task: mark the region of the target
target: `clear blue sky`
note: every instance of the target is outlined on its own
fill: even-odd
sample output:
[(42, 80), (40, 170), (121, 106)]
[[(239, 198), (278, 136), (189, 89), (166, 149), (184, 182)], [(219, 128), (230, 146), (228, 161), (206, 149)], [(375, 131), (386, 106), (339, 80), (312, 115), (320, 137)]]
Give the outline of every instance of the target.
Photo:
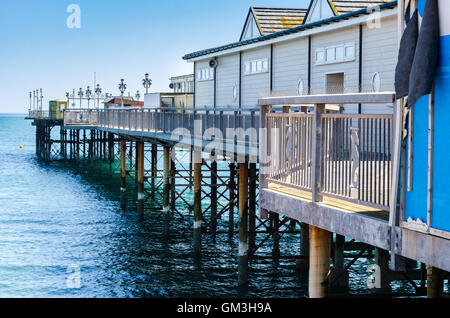
[[(168, 1), (138, 0), (117, 1), (107, 0), (1, 0), (0, 17), (0, 38), (2, 45), (0, 52), (0, 90), (1, 96), (0, 113), (24, 113), (28, 109), (29, 101), (28, 92), (42, 87), (44, 91), (44, 107), (48, 106), (48, 99), (65, 98), (65, 92), (89, 85), (93, 86), (94, 71), (104, 91), (118, 95), (117, 83), (123, 77), (133, 95), (138, 88), (142, 92), (141, 80), (147, 71), (153, 80), (152, 91), (168, 91), (169, 77), (193, 72), (193, 65), (182, 60), (184, 54), (238, 40), (249, 6), (298, 7), (308, 7), (309, 0), (231, 0), (221, 1), (193, 0), (189, 1), (175, 0)], [(70, 4), (78, 4), (81, 9), (81, 29), (70, 29), (65, 25), (69, 14), (65, 11)]]

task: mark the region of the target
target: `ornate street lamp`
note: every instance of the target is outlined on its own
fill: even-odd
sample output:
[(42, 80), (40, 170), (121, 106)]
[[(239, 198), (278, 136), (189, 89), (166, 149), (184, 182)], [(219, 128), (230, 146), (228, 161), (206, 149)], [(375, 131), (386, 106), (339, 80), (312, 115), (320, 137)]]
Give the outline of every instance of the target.
[(88, 108), (89, 110), (90, 99), (92, 95), (92, 91), (90, 89), (90, 85), (89, 87), (88, 85), (85, 93), (88, 101)]
[(81, 110), (82, 99), (84, 95), (83, 90), (81, 87), (78, 92), (78, 95), (80, 99), (80, 108)]
[(71, 95), (72, 99), (72, 108), (74, 109), (76, 105), (75, 104), (75, 89), (73, 89), (73, 91)]
[(36, 92), (37, 91), (33, 90), (33, 108), (36, 112), (37, 109), (36, 104)]
[(30, 112), (32, 109), (32, 92), (29, 93), (30, 101)]
[(95, 93), (97, 96), (97, 108), (99, 108), (99, 103), (101, 92), (102, 94), (102, 89), (101, 89), (99, 84), (98, 83), (95, 89)]
[(40, 91), (40, 110), (42, 113), (42, 104), (43, 100), (42, 89), (41, 87), (39, 91)]
[(139, 101), (139, 100), (141, 96), (139, 91), (138, 89), (135, 96), (137, 101)]
[(128, 86), (124, 83), (124, 79), (121, 79), (121, 81), (119, 85), (119, 89), (121, 93), (122, 107), (124, 107), (123, 95), (127, 87)]
[(152, 85), (152, 81), (149, 77), (149, 74), (147, 73), (146, 72), (145, 77), (143, 80), (143, 85), (146, 90), (146, 94), (148, 94), (148, 91), (151, 85)]

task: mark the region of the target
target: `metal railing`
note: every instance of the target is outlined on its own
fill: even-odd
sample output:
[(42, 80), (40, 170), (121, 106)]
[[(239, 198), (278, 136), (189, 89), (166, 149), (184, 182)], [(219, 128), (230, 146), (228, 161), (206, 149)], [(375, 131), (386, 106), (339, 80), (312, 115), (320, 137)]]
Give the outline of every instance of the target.
[[(238, 137), (235, 141), (235, 144), (244, 143), (257, 148), (258, 144), (259, 124), (259, 108), (164, 108), (125, 108), (103, 109), (88, 110), (84, 109), (70, 109), (64, 111), (64, 126), (86, 126), (128, 131), (140, 132), (144, 135), (150, 133), (171, 134), (176, 130), (186, 135), (204, 140), (211, 140), (218, 138), (217, 133), (222, 134), (221, 138), (224, 142), (228, 138), (234, 138), (237, 130), (242, 129), (238, 134), (244, 132), (244, 135), (249, 135), (248, 129), (252, 129), (255, 137), (253, 140), (245, 141), (245, 136), (243, 136), (244, 141), (240, 141)], [(216, 129), (214, 132), (211, 131), (212, 127)]]
[(49, 111), (37, 110), (29, 110), (28, 114), (28, 118), (39, 119), (45, 119), (50, 117), (49, 115)]
[[(266, 98), (259, 101), (261, 108), (261, 127), (266, 128), (260, 146), (262, 150), (260, 159), (263, 163), (260, 167), (262, 187), (268, 187), (271, 183), (312, 193), (314, 202), (322, 201), (323, 196), (332, 197), (387, 210), (389, 206), (391, 183), (391, 175), (393, 114), (372, 115), (338, 114), (326, 113), (326, 104), (372, 104), (391, 103), (395, 100), (393, 93), (373, 93), (371, 94), (324, 95), (313, 96)], [(285, 105), (301, 105), (308, 104), (316, 109), (312, 114), (300, 113)], [(275, 105), (284, 105), (282, 112), (276, 109)]]

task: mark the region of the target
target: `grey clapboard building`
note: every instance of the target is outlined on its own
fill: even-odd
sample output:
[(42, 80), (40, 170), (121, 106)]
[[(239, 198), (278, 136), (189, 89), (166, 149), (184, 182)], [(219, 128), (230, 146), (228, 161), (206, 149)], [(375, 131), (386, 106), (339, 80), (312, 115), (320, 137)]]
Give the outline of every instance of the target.
[[(218, 47), (203, 50), (184, 55), (184, 59), (194, 63), (195, 83), (195, 108), (211, 107), (255, 107), (259, 98), (268, 96), (389, 91), (394, 91), (394, 76), (398, 53), (397, 32), (397, 1), (375, 1), (371, 0), (349, 1), (312, 0), (308, 8), (295, 9), (251, 7), (249, 11), (239, 41)], [(343, 105), (344, 112), (360, 113), (393, 113), (392, 103), (369, 108), (364, 105)]]

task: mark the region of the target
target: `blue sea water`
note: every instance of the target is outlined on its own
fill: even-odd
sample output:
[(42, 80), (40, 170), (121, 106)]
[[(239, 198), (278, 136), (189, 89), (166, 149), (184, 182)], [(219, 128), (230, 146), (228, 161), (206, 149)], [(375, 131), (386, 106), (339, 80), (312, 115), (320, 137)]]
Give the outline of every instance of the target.
[[(147, 201), (144, 220), (140, 220), (136, 212), (133, 192), (129, 196), (129, 211), (120, 211), (119, 206), (119, 177), (100, 172), (98, 167), (68, 162), (54, 162), (46, 164), (38, 160), (35, 154), (35, 128), (22, 116), (0, 115), (0, 297), (233, 297), (306, 297), (307, 289), (306, 275), (297, 273), (294, 260), (257, 260), (250, 263), (250, 283), (247, 290), (237, 289), (237, 236), (231, 239), (226, 235), (218, 235), (215, 239), (210, 235), (203, 236), (201, 260), (192, 256), (192, 225), (187, 211), (184, 218), (176, 214), (171, 215), (171, 231), (169, 236), (164, 235), (162, 213), (156, 204)], [(365, 270), (372, 260), (362, 259), (352, 266), (350, 273), (351, 293), (367, 293), (366, 281), (368, 275)], [(284, 235), (280, 247), (282, 255), (296, 255), (299, 247), (298, 236)], [(411, 293), (412, 287), (407, 283), (395, 283), (394, 290)], [(270, 255), (270, 241), (260, 252)]]

